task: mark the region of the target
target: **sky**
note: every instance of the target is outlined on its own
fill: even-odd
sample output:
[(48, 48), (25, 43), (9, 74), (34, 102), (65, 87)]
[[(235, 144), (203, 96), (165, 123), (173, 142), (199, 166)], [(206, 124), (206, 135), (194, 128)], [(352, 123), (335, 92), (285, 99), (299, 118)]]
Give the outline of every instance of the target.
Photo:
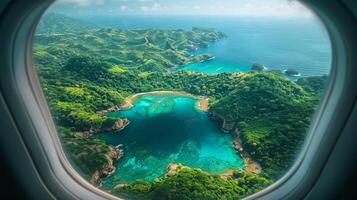
[(309, 17), (313, 14), (304, 6), (295, 0), (57, 0), (50, 9), (50, 11), (74, 15), (225, 15), (244, 16), (295, 17)]

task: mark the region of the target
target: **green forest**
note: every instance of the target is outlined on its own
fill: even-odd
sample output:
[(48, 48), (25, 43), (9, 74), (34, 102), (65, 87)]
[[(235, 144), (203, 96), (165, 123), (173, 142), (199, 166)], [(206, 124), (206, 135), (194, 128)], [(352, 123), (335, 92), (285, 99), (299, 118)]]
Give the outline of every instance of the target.
[[(218, 113), (239, 129), (242, 145), (252, 158), (262, 166), (262, 174), (253, 174), (242, 171), (235, 171), (231, 177), (226, 178), (183, 166), (179, 167), (173, 176), (165, 176), (151, 183), (140, 181), (120, 187), (105, 189), (117, 195), (133, 199), (238, 199), (253, 193), (265, 187), (281, 176), (292, 164), (305, 138), (313, 113), (317, 106), (327, 78), (326, 76), (300, 78), (295, 83), (279, 72), (266, 72), (259, 70), (241, 73), (228, 73), (210, 74), (182, 71), (172, 71), (177, 67), (194, 62), (199, 62), (211, 59), (215, 55), (203, 54), (191, 56), (190, 52), (198, 48), (205, 48), (210, 44), (225, 37), (225, 33), (209, 28), (199, 28), (170, 30), (150, 29), (126, 30), (111, 28), (102, 28), (58, 14), (51, 13), (44, 16), (38, 27), (34, 40), (34, 57), (39, 76), (67, 156), (81, 174), (88, 180), (93, 180), (94, 175), (104, 178), (109, 173), (104, 173), (110, 166), (113, 161), (111, 154), (113, 147), (92, 136), (99, 130), (104, 130), (113, 126), (119, 119), (103, 115), (100, 111), (122, 104), (127, 96), (140, 92), (167, 90), (186, 92), (209, 97), (209, 113)], [(99, 182), (92, 182), (95, 186)]]

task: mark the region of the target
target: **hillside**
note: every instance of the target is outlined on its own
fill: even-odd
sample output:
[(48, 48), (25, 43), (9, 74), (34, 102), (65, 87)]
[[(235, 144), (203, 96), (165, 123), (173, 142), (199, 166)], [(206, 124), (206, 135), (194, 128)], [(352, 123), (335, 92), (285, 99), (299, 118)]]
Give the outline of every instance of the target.
[[(208, 54), (203, 54), (192, 56), (190, 52), (198, 48), (204, 48), (216, 41), (225, 37), (225, 34), (217, 30), (205, 28), (192, 28), (192, 30), (182, 30), (184, 29), (170, 30), (151, 29), (143, 30), (125, 30), (109, 28), (97, 29), (90, 28), (90, 25), (84, 25), (80, 22), (71, 18), (57, 14), (47, 14), (43, 18), (36, 33), (35, 42), (35, 57), (36, 61), (40, 66), (52, 63), (62, 65), (66, 64), (64, 58), (75, 55), (88, 56), (101, 59), (101, 61), (114, 65), (119, 65), (132, 68), (139, 68), (143, 71), (166, 71), (178, 66), (193, 62), (198, 62), (210, 59), (214, 56)], [(58, 32), (62, 34), (53, 34)]]
[[(85, 31), (80, 34), (65, 34), (60, 36), (51, 34), (38, 35), (35, 40), (36, 44), (37, 62), (40, 64), (59, 62), (59, 64), (63, 64), (62, 60), (58, 60), (58, 55), (66, 56), (73, 55), (84, 55), (92, 57), (101, 57), (101, 60), (112, 65), (121, 65), (126, 67), (135, 68), (146, 71), (166, 71), (177, 66), (186, 64), (192, 62), (198, 62), (210, 59), (214, 56), (207, 54), (201, 54), (192, 57), (189, 51), (215, 41), (223, 37), (222, 33), (214, 31), (211, 35), (207, 36), (205, 31), (200, 29), (193, 29), (192, 31), (184, 30), (131, 30), (109, 29), (98, 29), (100, 30)], [(47, 54), (46, 58), (51, 60), (41, 60), (43, 54)]]
[(243, 171), (238, 170), (233, 173), (232, 177), (226, 179), (216, 175), (211, 175), (198, 169), (194, 169), (175, 164), (171, 164), (168, 169), (166, 177), (157, 180), (153, 183), (147, 183), (142, 181), (138, 181), (129, 185), (122, 185), (119, 187), (115, 188), (115, 193), (123, 197), (127, 197), (131, 199), (146, 200), (146, 199), (161, 200), (195, 199), (208, 199), (212, 200), (217, 199), (224, 199), (231, 200), (238, 199), (262, 189), (270, 183), (270, 181), (257, 175), (244, 173)]
[[(57, 14), (47, 14), (42, 20), (35, 38), (34, 51), (35, 62), (40, 74), (40, 78), (55, 120), (58, 126), (62, 141), (67, 151), (68, 156), (84, 176), (91, 180), (114, 160), (108, 156), (113, 148), (101, 141), (92, 137), (97, 131), (121, 129), (128, 123), (125, 119), (113, 119), (98, 113), (101, 111), (121, 104), (126, 96), (139, 91), (146, 91), (152, 89), (174, 88), (175, 82), (167, 84), (166, 76), (172, 73), (160, 73), (156, 71), (167, 71), (171, 67), (188, 62), (193, 62), (208, 59), (210, 55), (199, 55), (195, 57), (190, 56), (189, 51), (199, 47), (203, 48), (210, 43), (222, 38), (224, 34), (213, 29), (194, 28), (190, 30), (131, 30), (109, 29), (95, 29), (91, 26), (68, 17)], [(100, 173), (98, 178), (105, 177), (104, 173)], [(97, 178), (91, 183), (97, 183)], [(77, 27), (78, 31), (72, 27)]]
[(95, 29), (99, 28), (98, 27), (88, 22), (83, 21), (81, 20), (77, 20), (58, 13), (47, 13), (41, 19), (38, 25), (36, 30), (36, 34), (58, 34), (77, 33), (82, 32), (88, 30)]
[[(195, 169), (185, 168), (172, 177), (164, 177), (152, 183), (136, 182), (120, 189), (108, 188), (120, 195), (137, 195), (142, 192), (141, 197), (150, 199), (182, 197), (187, 199), (204, 198), (198, 194), (206, 194), (205, 198), (217, 199), (223, 186), (228, 199), (240, 198), (260, 189), (280, 176), (289, 168), (305, 137), (311, 116), (322, 92), (326, 77), (307, 77), (294, 82), (279, 74), (271, 72), (221, 73), (212, 75), (182, 71), (173, 73), (170, 69), (192, 62), (200, 62), (211, 58), (215, 55), (205, 54), (190, 56), (195, 49), (202, 48), (227, 36), (218, 30), (207, 28), (200, 28), (169, 30), (152, 29), (142, 30), (124, 30), (111, 28), (99, 29), (88, 26), (68, 17), (55, 14), (45, 16), (39, 30), (39, 34), (35, 35), (34, 56), (40, 79), (69, 160), (74, 163), (78, 171), (95, 185), (99, 185), (100, 181), (114, 170), (113, 162), (121, 157), (121, 151), (94, 137), (97, 132), (106, 131), (116, 131), (126, 127), (128, 119), (111, 118), (105, 115), (103, 110), (114, 110), (124, 102), (124, 98), (139, 92), (166, 90), (181, 91), (209, 97), (210, 108), (209, 113), (215, 113), (221, 116), (232, 126), (229, 131), (236, 135), (235, 128), (238, 128), (244, 149), (262, 166), (262, 174), (253, 175), (244, 171), (235, 173), (235, 177), (223, 178), (217, 175), (211, 175)], [(79, 23), (82, 30), (67, 30)], [(196, 191), (186, 197), (180, 196), (189, 190)]]
[(317, 102), (312, 100), (319, 98), (315, 94), (321, 94), (322, 87), (315, 87), (315, 89), (307, 86), (317, 82), (321, 82), (317, 85), (322, 85), (325, 79), (319, 77), (302, 79), (297, 82), (303, 84), (303, 86), (291, 81), (280, 75), (272, 73), (254, 73), (239, 83), (234, 90), (227, 96), (214, 103), (210, 108), (210, 112), (215, 112), (221, 115), (226, 119), (228, 123), (234, 124), (239, 130), (243, 146), (253, 158), (261, 164), (264, 170), (264, 174), (268, 177), (275, 179), (281, 176), (291, 165), (306, 135), (307, 129), (311, 120), (311, 116), (313, 112)]

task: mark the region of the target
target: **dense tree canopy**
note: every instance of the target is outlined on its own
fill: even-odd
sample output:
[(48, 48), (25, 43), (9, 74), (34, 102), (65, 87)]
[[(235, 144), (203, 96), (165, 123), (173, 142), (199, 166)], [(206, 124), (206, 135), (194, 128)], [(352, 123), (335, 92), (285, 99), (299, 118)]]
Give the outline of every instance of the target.
[[(54, 118), (59, 128), (60, 137), (69, 158), (88, 180), (93, 173), (108, 162), (107, 155), (110, 147), (103, 141), (80, 133), (84, 131), (109, 127), (118, 119), (113, 119), (97, 112), (124, 103), (124, 98), (135, 93), (159, 90), (168, 90), (183, 91), (197, 95), (209, 96), (210, 112), (217, 112), (228, 121), (233, 122), (240, 131), (240, 138), (246, 151), (263, 166), (263, 175), (255, 175), (242, 171), (235, 171), (231, 178), (223, 178), (217, 175), (211, 175), (197, 169), (181, 167), (175, 176), (167, 176), (150, 183), (140, 181), (115, 190), (117, 194), (139, 199), (238, 199), (259, 190), (280, 176), (289, 168), (304, 139), (314, 110), (321, 95), (327, 78), (323, 77), (306, 77), (293, 82), (280, 73), (269, 72), (223, 73), (210, 75), (201, 73), (181, 71), (172, 73), (171, 69), (183, 64), (211, 59), (214, 55), (204, 54), (190, 56), (190, 51), (206, 47), (211, 43), (226, 36), (221, 31), (205, 28), (192, 28), (192, 30), (163, 30), (155, 29), (141, 30), (99, 29), (90, 25), (81, 24), (82, 30), (64, 31), (59, 34), (56, 28), (41, 29), (35, 38), (34, 55), (40, 78)], [(59, 20), (62, 27), (72, 27), (65, 16), (49, 15), (46, 26)], [(262, 65), (255, 65), (256, 71), (262, 71)], [(81, 22), (71, 22), (76, 25)]]
[(248, 194), (251, 194), (261, 189), (271, 181), (253, 174), (248, 174), (241, 171), (236, 171), (234, 176), (230, 178), (223, 178), (217, 175), (211, 175), (198, 169), (194, 169), (185, 167), (180, 167), (174, 176), (169, 176), (156, 180), (152, 183), (147, 183), (142, 181), (138, 181), (132, 184), (116, 189), (117, 193), (125, 197), (128, 196), (133, 199), (174, 200), (204, 199), (207, 200), (219, 200), (223, 199), (230, 200), (242, 198)]

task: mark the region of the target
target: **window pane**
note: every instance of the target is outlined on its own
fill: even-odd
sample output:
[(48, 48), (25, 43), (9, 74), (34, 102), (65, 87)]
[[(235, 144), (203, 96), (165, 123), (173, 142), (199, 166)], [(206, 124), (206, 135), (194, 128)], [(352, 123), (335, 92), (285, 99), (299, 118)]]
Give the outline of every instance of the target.
[(139, 199), (238, 199), (254, 193), (268, 186), (286, 173), (293, 163), (300, 150), (321, 97), (331, 67), (331, 48), (327, 32), (316, 16), (298, 2), (281, 0), (255, 1), (251, 0), (195, 1), (134, 0), (130, 1), (95, 0), (72, 1), (62, 0), (53, 4), (43, 16), (36, 30), (33, 53), (37, 69), (66, 155), (75, 169), (92, 184), (119, 197)]

